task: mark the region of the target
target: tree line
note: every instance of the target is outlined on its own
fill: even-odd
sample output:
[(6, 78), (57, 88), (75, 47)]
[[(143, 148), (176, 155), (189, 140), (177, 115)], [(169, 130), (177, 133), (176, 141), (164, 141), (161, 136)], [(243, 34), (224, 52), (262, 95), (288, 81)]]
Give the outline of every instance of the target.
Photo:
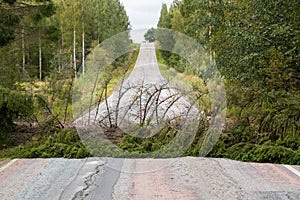
[(73, 88), (75, 78), (77, 73), (84, 73), (85, 69), (85, 59), (91, 50), (106, 39), (116, 34), (130, 29), (129, 19), (123, 6), (118, 0), (9, 0), (0, 0), (0, 91), (0, 110), (1, 114), (0, 121), (1, 138), (4, 139), (8, 132), (15, 128), (15, 122), (22, 121), (26, 117), (29, 121), (41, 123), (46, 120), (52, 119), (58, 121), (61, 126), (70, 119), (72, 96), (71, 92)]
[[(118, 0), (109, 1), (105, 0), (87, 0), (89, 1), (77, 0), (73, 1), (69, 0), (18, 1), (14, 0), (3, 0), (0, 5), (2, 14), (1, 17), (1, 59), (4, 72), (14, 71), (13, 75), (19, 74), (25, 80), (27, 78), (44, 80), (53, 69), (61, 70), (67, 65), (72, 63), (74, 71), (78, 71), (82, 64), (85, 57), (93, 47), (100, 43), (107, 38), (122, 31), (127, 31), (130, 27), (127, 15), (123, 7)], [(20, 81), (21, 80), (17, 77), (10, 82)]]
[[(240, 0), (236, 1), (224, 0), (215, 1), (207, 0), (175, 0), (169, 9), (166, 4), (162, 5), (158, 28), (173, 29), (193, 38), (204, 47), (211, 65), (216, 65), (221, 74), (226, 87), (227, 97), (227, 125), (214, 149), (210, 152), (209, 156), (230, 158), (248, 161), (300, 164), (300, 108), (299, 25), (300, 2), (296, 0), (285, 1), (275, 0), (258, 2), (253, 0)], [(93, 48), (110, 36), (131, 29), (124, 7), (117, 0), (0, 0), (0, 149), (14, 142), (22, 135), (27, 136), (31, 129), (15, 130), (17, 122), (37, 122), (42, 132), (42, 145), (34, 140), (23, 147), (18, 147), (11, 156), (40, 157), (62, 156), (71, 157), (82, 157), (90, 155), (80, 142), (77, 133), (63, 129), (53, 136), (53, 127), (63, 128), (71, 118), (72, 91), (77, 73), (84, 73), (89, 64), (83, 62)], [(160, 148), (170, 141), (166, 137), (176, 134), (168, 129), (150, 140), (153, 149), (148, 141), (131, 141), (136, 138), (126, 137), (118, 146), (139, 151), (142, 148), (155, 150)], [(197, 66), (192, 66), (183, 58), (171, 52), (159, 51), (164, 63), (174, 68), (179, 72), (204, 78)], [(165, 40), (164, 35), (157, 33), (155, 29), (150, 29), (145, 36), (148, 41), (159, 41), (159, 45), (171, 47), (175, 50), (188, 48), (184, 41), (176, 39), (176, 34), (173, 40)], [(202, 122), (193, 142), (184, 155), (198, 156), (206, 133), (208, 122)], [(12, 140), (8, 140), (8, 133), (18, 132)], [(104, 90), (106, 95), (108, 82)], [(121, 45), (117, 40), (115, 46)], [(112, 72), (107, 79), (111, 80)], [(116, 67), (110, 66), (111, 71)], [(36, 137), (34, 133), (29, 137)]]
[[(285, 1), (281, 0), (262, 1), (246, 0), (233, 1), (227, 0), (214, 1), (208, 0), (175, 0), (169, 9), (166, 4), (162, 5), (160, 18), (157, 27), (162, 28), (172, 29), (185, 34), (193, 38), (206, 49), (207, 54), (210, 58), (211, 64), (215, 64), (222, 75), (226, 88), (228, 105), (227, 110), (227, 126), (215, 148), (210, 154), (210, 156), (226, 157), (249, 161), (299, 163), (300, 155), (300, 113), (299, 109), (300, 103), (300, 50), (299, 17), (300, 2), (296, 0)], [(191, 66), (182, 58), (175, 54), (168, 52), (161, 51), (165, 63), (180, 72), (196, 75), (202, 77), (202, 74)], [(166, 45), (162, 37), (155, 35), (155, 29), (150, 29), (145, 36), (149, 41), (158, 40), (161, 46)], [(174, 40), (173, 49), (177, 46), (185, 48), (180, 40)], [(200, 146), (196, 141), (190, 152), (197, 152), (192, 149)]]

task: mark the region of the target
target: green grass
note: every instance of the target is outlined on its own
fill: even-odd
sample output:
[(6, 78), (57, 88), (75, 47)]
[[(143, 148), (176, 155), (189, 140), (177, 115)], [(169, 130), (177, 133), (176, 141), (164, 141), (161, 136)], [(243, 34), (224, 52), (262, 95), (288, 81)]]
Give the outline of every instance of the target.
[(175, 70), (172, 66), (168, 66), (162, 56), (159, 50), (156, 50), (156, 54), (157, 60), (161, 74), (166, 80), (170, 82), (171, 86), (175, 87), (176, 89), (183, 90), (190, 90), (195, 89), (196, 86), (199, 89), (204, 90), (207, 88), (204, 83), (202, 79), (197, 76), (190, 75), (184, 74), (186, 73), (181, 73)]
[[(78, 115), (84, 113), (88, 113), (89, 109), (94, 109), (97, 105), (105, 100), (105, 90), (107, 90), (107, 98), (111, 95), (118, 85), (121, 84), (122, 80), (129, 76), (135, 65), (139, 52), (139, 48), (140, 48), (139, 44), (134, 44), (134, 48), (135, 50), (130, 53), (132, 53), (126, 60), (115, 64), (115, 66), (111, 65), (100, 74), (99, 73), (98, 81), (95, 88), (93, 88), (94, 83), (90, 80), (96, 80), (96, 76), (95, 78), (93, 73), (88, 75), (92, 77), (83, 77), (77, 80), (76, 85), (76, 89), (80, 98), (73, 102), (72, 106), (74, 113), (74, 115)], [(91, 97), (93, 91), (93, 98), (91, 103)], [(107, 83), (105, 83), (107, 79)]]
[[(162, 152), (163, 147), (167, 146), (176, 137), (176, 131), (166, 127), (161, 132), (149, 138), (143, 139), (129, 135), (125, 133), (118, 141), (85, 141), (82, 143), (75, 129), (64, 129), (52, 131), (51, 133), (42, 132), (41, 134), (35, 135), (27, 142), (18, 146), (4, 149), (0, 151), (0, 162), (7, 162), (1, 158), (46, 158), (50, 157), (83, 158), (89, 156), (135, 157), (169, 157), (178, 156), (176, 153), (181, 146), (171, 146), (168, 152)], [(298, 135), (293, 135), (291, 131), (286, 131), (289, 137), (281, 135), (281, 139), (274, 139), (267, 128), (272, 126), (263, 127), (265, 132), (258, 136), (259, 130), (257, 130), (259, 124), (252, 120), (250, 125), (246, 119), (256, 119), (263, 113), (260, 109), (245, 108), (242, 117), (240, 114), (240, 109), (246, 107), (241, 104), (234, 105), (234, 102), (241, 103), (244, 97), (246, 103), (248, 102), (246, 93), (241, 93), (240, 87), (236, 87), (237, 91), (233, 90), (232, 94), (228, 90), (231, 104), (227, 118), (227, 126), (214, 148), (208, 155), (211, 157), (221, 157), (244, 161), (259, 162), (266, 162), (292, 164), (300, 164), (300, 149), (299, 144), (300, 140)], [(205, 85), (200, 78), (182, 73), (177, 72), (175, 69), (166, 65), (157, 51), (157, 56), (161, 73), (165, 79), (169, 80), (172, 86), (182, 91), (193, 90), (200, 92), (207, 90)], [(193, 141), (187, 150), (182, 156), (199, 156), (200, 151), (207, 127), (207, 123), (205, 119), (200, 124), (196, 135)], [(124, 74), (122, 69), (117, 69), (111, 73), (113, 76), (108, 86), (108, 95), (112, 92), (119, 83)], [(279, 102), (276, 105), (287, 109), (293, 105), (292, 111), (299, 107), (294, 98), (290, 97), (290, 101), (286, 107), (287, 102)], [(135, 64), (138, 52), (136, 51), (130, 62), (130, 66), (126, 73), (125, 78), (129, 75)], [(209, 107), (209, 94), (198, 101), (205, 108)], [(279, 110), (278, 118), (282, 119), (284, 115), (286, 120), (291, 123), (290, 115), (294, 116), (293, 112), (286, 116)], [(274, 124), (273, 118), (269, 121), (265, 121), (265, 123)], [(262, 98), (264, 103), (267, 96), (263, 94)], [(274, 113), (275, 111), (271, 103), (270, 107)], [(238, 95), (240, 98), (235, 98), (234, 94)], [(241, 98), (239, 94), (244, 94)], [(256, 109), (258, 113), (254, 113)], [(270, 113), (267, 109), (266, 113)]]
[(129, 66), (127, 70), (121, 69), (120, 68), (113, 71), (113, 76), (108, 85), (108, 96), (115, 90), (116, 86), (118, 86), (124, 77), (124, 80), (129, 76), (133, 69), (135, 65), (139, 52), (140, 48), (140, 44), (134, 44), (134, 48), (135, 50), (129, 62)]
[[(82, 158), (90, 155), (87, 150), (81, 142), (79, 137), (75, 129), (70, 129), (66, 128), (57, 130), (55, 127), (57, 123), (52, 123), (46, 122), (48, 123), (40, 126), (42, 127), (36, 127), (40, 130), (36, 130), (34, 136), (30, 136), (34, 134), (21, 133), (9, 134), (7, 140), (11, 140), (14, 141), (18, 135), (27, 135), (30, 137), (21, 137), (16, 144), (14, 144), (7, 146), (1, 146), (0, 154), (0, 158), (22, 158), (55, 157), (78, 158)], [(125, 75), (125, 78), (130, 74), (135, 64), (139, 51), (139, 44), (134, 44), (135, 50), (130, 58), (131, 59), (126, 60), (126, 63), (118, 63), (122, 66), (115, 68), (115, 70), (111, 71), (112, 78), (108, 85), (108, 97), (114, 89), (115, 89)], [(49, 83), (45, 82), (40, 84), (42, 86), (38, 88), (35, 88), (35, 92), (39, 93), (47, 98), (51, 98), (47, 92), (43, 93), (45, 88), (43, 86)], [(53, 105), (55, 106), (51, 109), (60, 117), (63, 113), (63, 109), (58, 106), (63, 104), (61, 103)], [(68, 108), (69, 112), (69, 116), (71, 112), (71, 107), (76, 105), (69, 103)], [(43, 109), (39, 108), (42, 112)], [(20, 131), (19, 129), (14, 131)], [(59, 102), (62, 101), (58, 99)]]
[(200, 109), (206, 112), (210, 112), (211, 108), (210, 107), (211, 102), (210, 100), (210, 96), (208, 90), (208, 88), (200, 77), (183, 73), (180, 73), (170, 66), (166, 65), (159, 51), (157, 49), (156, 54), (156, 55), (159, 66), (160, 71), (162, 76), (170, 83), (170, 85), (179, 91), (183, 94), (187, 94), (188, 93), (193, 95), (189, 96), (190, 100), (194, 99), (196, 95), (197, 96), (201, 96), (198, 101), (197, 104)]

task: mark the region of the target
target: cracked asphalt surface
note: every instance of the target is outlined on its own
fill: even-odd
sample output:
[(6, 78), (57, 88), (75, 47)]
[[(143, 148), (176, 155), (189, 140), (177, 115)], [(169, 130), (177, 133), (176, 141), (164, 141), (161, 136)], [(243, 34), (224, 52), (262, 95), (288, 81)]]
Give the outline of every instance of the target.
[[(176, 200), (261, 200), (300, 200), (300, 166), (249, 163), (245, 163), (224, 159), (201, 158), (189, 157), (169, 159), (120, 159), (97, 157), (83, 159), (65, 159), (61, 158), (43, 159), (17, 159), (0, 163), (0, 200), (79, 200), (83, 199), (94, 200)], [(163, 81), (158, 69), (153, 44), (144, 44), (136, 66), (129, 78), (129, 85), (137, 82), (136, 78), (148, 83), (155, 83)], [(176, 114), (187, 104), (183, 98), (173, 110)], [(125, 105), (129, 101), (125, 97), (124, 101)], [(144, 68), (147, 67), (148, 72), (146, 74)], [(112, 104), (114, 98), (110, 96)], [(154, 76), (145, 76), (150, 73)], [(165, 96), (171, 95), (165, 92)]]
[[(300, 178), (295, 171), (292, 171), (284, 165), (265, 164), (253, 163), (246, 163), (224, 159), (185, 157), (186, 158), (164, 159), (123, 159), (101, 158), (71, 159), (17, 159), (11, 161), (0, 168), (0, 200), (50, 200), (61, 199), (65, 200), (74, 199), (108, 200), (112, 199), (116, 200), (137, 199), (149, 200), (156, 199), (161, 200), (165, 199), (212, 200), (216, 199), (249, 200), (265, 199), (272, 200), (300, 200)], [(152, 170), (153, 165), (162, 167), (156, 170)], [(295, 170), (299, 169), (299, 166), (288, 166)], [(121, 167), (122, 171), (114, 170)]]

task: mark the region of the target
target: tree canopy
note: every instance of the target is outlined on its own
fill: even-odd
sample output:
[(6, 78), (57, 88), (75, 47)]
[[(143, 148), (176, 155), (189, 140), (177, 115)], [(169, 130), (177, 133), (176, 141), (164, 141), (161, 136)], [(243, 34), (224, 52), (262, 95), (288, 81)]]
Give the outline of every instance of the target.
[(29, 119), (35, 121), (40, 117), (46, 120), (46, 113), (50, 114), (53, 118), (61, 120), (63, 111), (70, 113), (69, 105), (71, 100), (71, 93), (74, 80), (76, 74), (84, 63), (85, 57), (89, 54), (92, 49), (106, 39), (116, 34), (130, 29), (128, 17), (123, 6), (118, 0), (5, 0), (1, 0), (0, 5), (0, 83), (1, 96), (0, 101), (1, 121), (1, 126), (6, 129), (24, 116), (30, 115), (34, 112), (35, 119)]
[[(163, 28), (169, 28), (183, 33), (193, 38), (206, 49), (207, 53), (211, 58), (211, 64), (216, 64), (225, 81), (228, 101), (229, 122), (224, 134), (211, 156), (220, 156), (255, 161), (271, 161), (258, 152), (263, 152), (278, 162), (283, 161), (276, 149), (283, 149), (290, 148), (295, 151), (299, 150), (300, 126), (300, 111), (294, 107), (299, 104), (300, 94), (300, 36), (299, 15), (300, 1), (294, 0), (289, 1), (281, 0), (260, 1), (248, 0), (231, 1), (227, 0), (216, 1), (206, 0), (183, 0), (174, 2), (169, 9), (163, 4), (158, 27)], [(174, 54), (162, 52), (165, 62), (179, 72), (190, 73), (191, 71), (201, 77), (201, 73), (197, 74), (197, 70), (190, 70), (194, 67), (182, 62), (183, 59)], [(183, 41), (175, 40), (174, 48), (188, 48)], [(290, 160), (296, 154), (299, 158), (299, 153), (294, 152), (288, 156)], [(163, 38), (158, 35), (157, 39), (164, 45)], [(294, 146), (294, 141), (298, 141), (298, 145)]]

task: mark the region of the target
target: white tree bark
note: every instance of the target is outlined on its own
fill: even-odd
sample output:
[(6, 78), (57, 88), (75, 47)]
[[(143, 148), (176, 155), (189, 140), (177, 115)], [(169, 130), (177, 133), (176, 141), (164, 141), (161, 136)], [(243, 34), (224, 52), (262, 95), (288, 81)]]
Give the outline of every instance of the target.
[(25, 55), (25, 44), (24, 33), (24, 29), (22, 29), (22, 70), (25, 71), (26, 56)]
[(58, 69), (59, 73), (64, 67), (63, 66), (62, 56), (63, 58), (62, 51), (63, 53), (63, 48), (64, 36), (63, 38), (64, 34), (64, 30), (62, 24), (61, 27), (61, 39), (60, 43), (59, 47), (60, 45), (59, 56), (59, 64)]
[(85, 72), (85, 29), (84, 14), (84, 0), (82, 0), (82, 74), (86, 73)]
[(76, 21), (75, 10), (74, 5), (72, 5), (73, 7), (72, 6), (73, 14), (73, 68), (75, 76), (76, 78), (77, 70), (76, 55)]
[[(209, 39), (210, 46), (209, 49), (210, 47), (209, 51), (210, 65), (214, 64), (213, 63), (213, 54), (211, 45), (212, 31), (212, 25), (209, 25), (209, 29), (208, 27), (209, 31), (208, 29)], [(210, 9), (211, 5), (211, 0), (208, 0), (208, 6)], [(210, 19), (212, 15), (210, 11), (209, 11), (208, 15), (209, 17)]]
[(39, 79), (42, 80), (42, 46), (41, 35), (39, 32)]
[(76, 64), (76, 27), (74, 24), (73, 35), (73, 65), (75, 76), (76, 76), (77, 67)]

